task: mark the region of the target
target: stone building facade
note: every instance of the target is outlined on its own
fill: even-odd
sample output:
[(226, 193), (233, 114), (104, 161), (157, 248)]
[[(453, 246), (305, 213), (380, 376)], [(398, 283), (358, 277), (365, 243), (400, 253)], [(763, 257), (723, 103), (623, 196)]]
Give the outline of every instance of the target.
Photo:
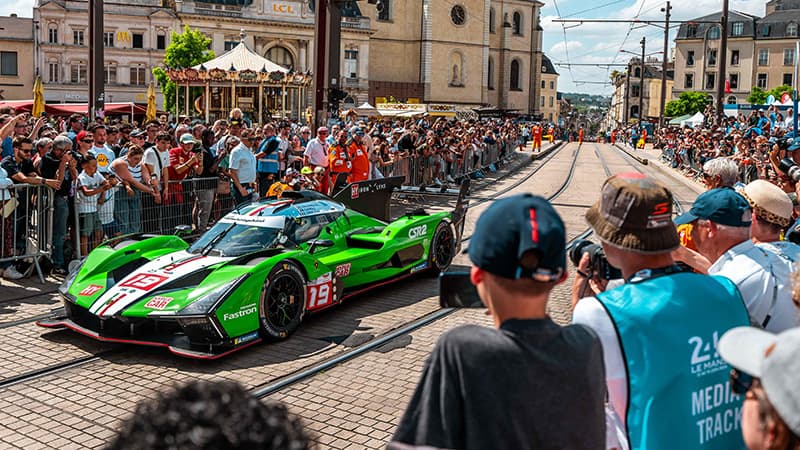
[(541, 71), (540, 92), (539, 107), (545, 121), (558, 123), (560, 112), (560, 103), (558, 100), (558, 74), (549, 58), (545, 55), (542, 55)]
[[(639, 117), (640, 100), (643, 113), (642, 120), (649, 121), (656, 121), (660, 118), (661, 102), (662, 70), (662, 61), (652, 59), (645, 61), (643, 78), (641, 59), (634, 57), (629, 62), (625, 72), (621, 72), (613, 79), (614, 91), (611, 96), (611, 102), (603, 124), (604, 128), (611, 129), (638, 121)], [(672, 63), (668, 63), (666, 81), (666, 92), (665, 101), (669, 101), (672, 97), (674, 73)]]
[(793, 75), (796, 56), (795, 52), (800, 28), (800, 0), (773, 0), (766, 3), (764, 18), (733, 11), (729, 12), (728, 29), (728, 47), (726, 57), (727, 68), (725, 76), (720, 76), (718, 68), (720, 55), (719, 46), (721, 30), (718, 23), (705, 23), (719, 20), (720, 12), (696, 19), (696, 23), (689, 22), (681, 25), (675, 40), (676, 48), (675, 62), (676, 72), (676, 83), (672, 98), (677, 98), (683, 91), (703, 91), (715, 99), (719, 83), (726, 83), (725, 104), (745, 103), (752, 88), (756, 86), (764, 90), (769, 90), (783, 84), (796, 86)]
[[(534, 0), (461, 0), (457, 2), (426, 0), (382, 0), (385, 7), (381, 12), (367, 2), (351, 3), (343, 10), (340, 60), (341, 88), (347, 92), (346, 105), (392, 98), (398, 101), (457, 105), (461, 109), (490, 105), (523, 113), (540, 114), (542, 51), (542, 30), (539, 24), (541, 2)], [(240, 31), (244, 30), (248, 47), (276, 63), (300, 71), (314, 70), (314, 9), (304, 0), (105, 0), (105, 31), (109, 41), (105, 50), (107, 69), (106, 102), (145, 102), (147, 84), (152, 79), (151, 68), (161, 64), (172, 31), (181, 31), (185, 24), (212, 38), (212, 48), (218, 56), (238, 44)], [(37, 0), (34, 12), (37, 50), (33, 64), (44, 76), (46, 100), (53, 102), (85, 102), (87, 94), (86, 76), (88, 55), (87, 2), (83, 0)]]
[(34, 49), (33, 24), (31, 18), (21, 18), (13, 15), (8, 17), (0, 17), (0, 100), (15, 100), (32, 98), (32, 90), (35, 73), (32, 63)]

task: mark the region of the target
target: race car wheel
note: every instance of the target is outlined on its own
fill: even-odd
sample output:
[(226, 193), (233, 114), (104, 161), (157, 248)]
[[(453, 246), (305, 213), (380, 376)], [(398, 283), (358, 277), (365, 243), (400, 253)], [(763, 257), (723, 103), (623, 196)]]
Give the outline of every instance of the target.
[(438, 273), (448, 268), (454, 257), (455, 248), (454, 235), (452, 229), (449, 223), (443, 221), (438, 224), (433, 236), (429, 251), (428, 264), (431, 269), (438, 275)]
[(304, 316), (306, 299), (306, 284), (304, 274), (297, 265), (288, 261), (277, 263), (269, 274), (262, 289), (261, 298), (259, 305), (259, 314), (262, 332), (265, 338), (276, 340), (285, 339), (297, 329)]

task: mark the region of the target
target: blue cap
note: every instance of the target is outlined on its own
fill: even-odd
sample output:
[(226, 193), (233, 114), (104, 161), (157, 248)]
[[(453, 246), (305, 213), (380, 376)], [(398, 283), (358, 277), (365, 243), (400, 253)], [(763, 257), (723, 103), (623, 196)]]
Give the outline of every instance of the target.
[(799, 149), (800, 149), (800, 137), (794, 137), (787, 149), (787, 151), (795, 151)]
[[(497, 276), (510, 279), (530, 278), (538, 281), (549, 282), (561, 280), (566, 270), (566, 233), (563, 221), (547, 200), (527, 193), (502, 199), (495, 202), (483, 212), (478, 220), (468, 251), (469, 257), (475, 266)], [(529, 252), (533, 252), (539, 259), (535, 267), (523, 267), (523, 257)]]
[(734, 227), (749, 227), (751, 223), (752, 211), (749, 203), (741, 194), (730, 188), (724, 187), (707, 191), (697, 197), (690, 211), (678, 217), (674, 221), (676, 225), (688, 224), (698, 219), (709, 220), (718, 224)]

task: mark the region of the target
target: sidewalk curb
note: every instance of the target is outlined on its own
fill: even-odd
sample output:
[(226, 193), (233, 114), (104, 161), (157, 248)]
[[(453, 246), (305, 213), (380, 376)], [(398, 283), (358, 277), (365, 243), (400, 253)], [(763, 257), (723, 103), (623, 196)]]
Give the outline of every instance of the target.
[(644, 165), (649, 165), (649, 162), (647, 158), (643, 158), (628, 151), (627, 148), (623, 147), (616, 143), (612, 144), (619, 149), (635, 159)]
[(554, 151), (562, 145), (565, 141), (559, 140), (550, 145), (547, 149), (541, 151), (535, 154), (531, 154), (531, 159), (536, 160), (548, 155)]
[[(653, 158), (651, 164), (649, 159), (648, 161), (648, 166), (660, 172), (674, 181), (682, 184), (698, 194), (704, 192), (704, 189), (696, 183), (687, 179), (680, 173), (662, 163), (659, 159)], [(613, 144), (618, 148), (638, 160), (635, 155), (631, 155), (628, 151), (619, 147), (619, 145)]]

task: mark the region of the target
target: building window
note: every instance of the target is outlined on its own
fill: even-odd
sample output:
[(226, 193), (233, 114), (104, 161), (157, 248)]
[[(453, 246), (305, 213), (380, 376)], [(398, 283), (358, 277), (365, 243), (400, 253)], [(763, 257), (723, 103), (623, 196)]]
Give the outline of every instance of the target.
[(158, 50), (162, 50), (166, 49), (166, 35), (164, 34), (158, 34), (156, 39), (157, 43), (156, 47)]
[(490, 56), (488, 59), (488, 74), (487, 81), (488, 89), (493, 90), (495, 86), (494, 85), (494, 62), (492, 57)]
[(554, 98), (555, 97), (551, 96), (549, 98), (549, 107), (554, 107)]
[(143, 39), (144, 35), (141, 33), (132, 33), (132, 48), (138, 49), (142, 49), (144, 48)]
[(718, 50), (714, 49), (709, 49), (708, 54), (707, 65), (710, 66), (716, 66), (717, 62), (717, 54)]
[(71, 72), (70, 81), (73, 83), (87, 83), (87, 67), (85, 63), (79, 61), (77, 62), (72, 62), (70, 66)]
[(114, 32), (104, 32), (103, 36), (104, 46), (107, 47), (114, 47)]
[(714, 26), (709, 29), (709, 30), (707, 34), (707, 39), (711, 40), (715, 40), (720, 38), (720, 27), (718, 26)]
[(795, 53), (794, 49), (784, 49), (783, 52), (783, 64), (786, 65), (794, 65), (795, 59)]
[(18, 76), (18, 57), (17, 52), (0, 51), (0, 75), (7, 76)]
[(53, 44), (57, 44), (58, 42), (58, 30), (56, 25), (55, 24), (51, 24), (48, 29), (48, 43)]
[(353, 49), (349, 50), (345, 50), (344, 55), (344, 74), (346, 78), (357, 79), (358, 77), (358, 50)]
[(731, 90), (735, 90), (738, 89), (739, 74), (737, 73), (731, 73), (733, 74), (729, 74), (729, 86)]
[(540, 107), (544, 107), (545, 105), (545, 96), (541, 96), (540, 99)]
[(130, 85), (137, 85), (141, 86), (146, 84), (146, 72), (144, 67), (140, 65), (138, 66), (134, 66), (130, 67)]
[(739, 50), (732, 50), (731, 53), (731, 63), (729, 63), (733, 66), (739, 66), (740, 52)]
[(716, 82), (716, 74), (714, 73), (708, 73), (707, 72), (706, 77), (705, 89), (709, 90), (713, 90), (715, 88)]
[(73, 30), (73, 44), (79, 46), (84, 46), (85, 44), (84, 34), (84, 30)]
[(791, 22), (793, 23), (789, 23), (786, 27), (786, 36), (791, 37), (797, 37), (798, 33), (798, 27), (797, 23)]
[(767, 87), (767, 74), (765, 73), (758, 73), (756, 83), (757, 87), (758, 87), (762, 89), (766, 89)]
[(765, 66), (769, 64), (769, 50), (767, 49), (759, 49), (758, 54), (758, 65), (761, 66)]
[(286, 68), (294, 68), (293, 57), (289, 50), (284, 47), (276, 46), (269, 49), (264, 57), (273, 62)]
[(378, 20), (387, 21), (391, 20), (390, 10), (391, 6), (391, 0), (382, 0), (382, 8), (378, 11), (377, 18)]
[(694, 86), (694, 74), (688, 73), (686, 75), (685, 73), (684, 84), (684, 88), (689, 89), (693, 88)]
[(631, 87), (631, 97), (638, 98), (640, 94), (640, 86), (638, 85), (634, 85), (632, 86)]
[(637, 66), (634, 70), (634, 77), (637, 78), (641, 78), (641, 69), (638, 67)]
[(114, 64), (107, 64), (104, 68), (104, 84), (116, 84), (117, 80), (117, 66)]
[(518, 60), (512, 60), (510, 67), (510, 88), (513, 90), (521, 90), (520, 77), (520, 64)]
[(784, 73), (783, 75), (783, 79), (782, 84), (784, 85), (793, 86), (793, 74), (791, 73)]
[(687, 25), (687, 37), (690, 38), (696, 37), (698, 29), (698, 28), (697, 24), (691, 24)]
[(769, 37), (770, 35), (771, 29), (770, 25), (765, 24), (761, 26), (760, 33), (761, 37)]
[(522, 35), (522, 17), (521, 13), (517, 12), (514, 12), (513, 17), (513, 21), (512, 25), (513, 29), (513, 33), (516, 35)]
[(555, 90), (555, 81), (551, 80), (550, 83), (550, 88), (551, 90)]
[(687, 66), (694, 66), (695, 62), (695, 51), (691, 50), (687, 52), (687, 57), (686, 62)]
[(734, 22), (732, 25), (732, 36), (742, 36), (744, 31), (744, 23), (742, 22)]
[(637, 118), (639, 117), (639, 110), (638, 105), (632, 105), (630, 109), (630, 117)]
[(546, 87), (546, 82), (547, 81), (543, 80), (541, 82), (541, 89), (545, 89)]
[(489, 32), (491, 33), (495, 33), (496, 31), (496, 27), (495, 23), (496, 19), (495, 14), (495, 10), (492, 6), (489, 11)]
[(233, 40), (229, 41), (225, 41), (224, 44), (224, 51), (227, 52), (235, 48), (240, 42), (237, 40)]
[(59, 64), (56, 62), (50, 61), (52, 62), (48, 62), (48, 83), (59, 83), (59, 75), (60, 71)]

